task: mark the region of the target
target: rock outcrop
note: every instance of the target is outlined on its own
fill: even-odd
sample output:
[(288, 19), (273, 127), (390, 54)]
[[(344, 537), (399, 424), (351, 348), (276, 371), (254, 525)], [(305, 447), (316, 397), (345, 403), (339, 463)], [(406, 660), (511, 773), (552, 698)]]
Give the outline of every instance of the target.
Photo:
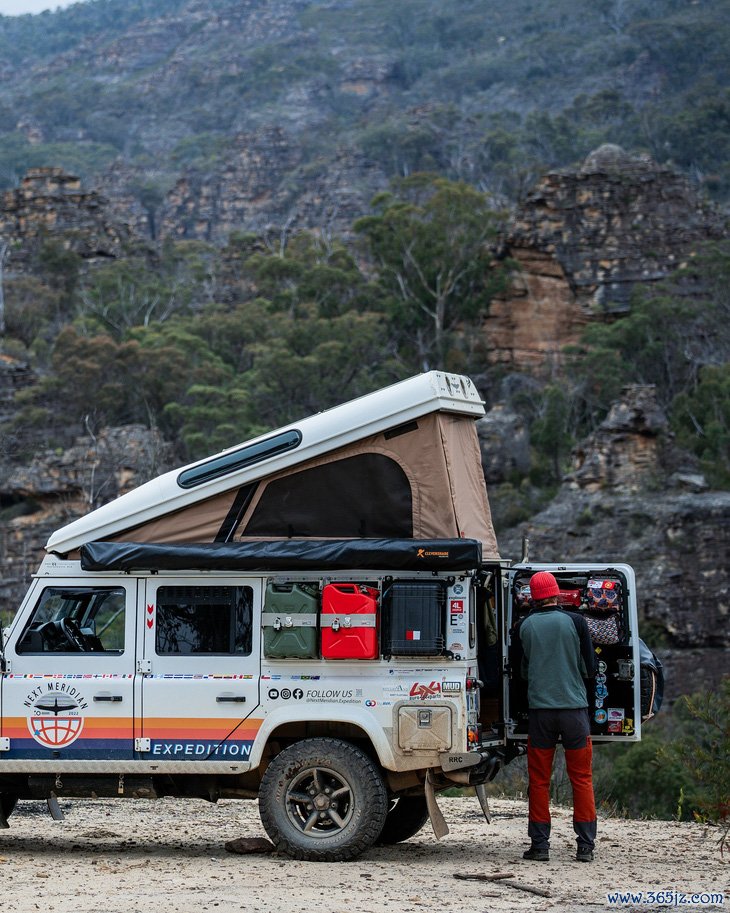
[(573, 470), (566, 478), (572, 488), (593, 492), (610, 490), (637, 491), (658, 477), (660, 436), (668, 430), (667, 418), (656, 402), (655, 389), (650, 386), (634, 385), (626, 389), (624, 399), (614, 404), (598, 430), (576, 446), (572, 454)]
[(300, 142), (281, 128), (269, 128), (237, 136), (236, 151), (217, 172), (202, 174), (192, 171), (186, 173), (166, 196), (156, 219), (160, 238), (191, 238), (219, 243), (225, 242), (232, 231), (259, 233), (309, 229), (326, 233), (342, 233), (348, 231), (353, 220), (367, 210), (370, 199), (374, 193), (387, 187), (386, 177), (360, 154), (344, 150), (319, 167), (316, 162), (307, 162)]
[(103, 259), (120, 256), (129, 237), (129, 227), (111, 217), (107, 200), (100, 192), (83, 190), (79, 178), (67, 173), (62, 168), (35, 168), (28, 171), (19, 188), (3, 192), (0, 202), (0, 238), (12, 241), (8, 271), (22, 267), (37, 249), (38, 244), (48, 238), (58, 239), (65, 247), (87, 260)]
[(588, 156), (580, 170), (547, 173), (518, 208), (508, 230), (507, 251), (521, 270), (509, 294), (493, 303), (487, 323), (494, 361), (524, 369), (536, 369), (546, 374), (559, 363), (561, 348), (576, 341), (587, 321), (610, 318), (628, 311), (633, 287), (663, 279), (682, 263), (698, 243), (727, 236), (727, 222), (718, 211), (701, 201), (686, 178), (667, 166), (659, 165), (646, 156), (633, 157), (617, 146), (603, 145)]

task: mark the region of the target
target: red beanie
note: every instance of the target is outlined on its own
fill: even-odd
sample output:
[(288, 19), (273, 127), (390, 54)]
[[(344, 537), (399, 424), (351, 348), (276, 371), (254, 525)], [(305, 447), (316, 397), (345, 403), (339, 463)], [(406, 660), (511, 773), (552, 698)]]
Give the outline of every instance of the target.
[(540, 601), (554, 596), (558, 596), (560, 591), (555, 577), (551, 573), (542, 571), (534, 574), (529, 583), (532, 599), (536, 601)]

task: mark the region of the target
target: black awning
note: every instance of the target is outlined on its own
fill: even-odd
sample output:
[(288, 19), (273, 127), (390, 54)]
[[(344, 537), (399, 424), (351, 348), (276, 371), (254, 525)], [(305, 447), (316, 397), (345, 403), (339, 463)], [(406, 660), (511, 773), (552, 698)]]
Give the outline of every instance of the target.
[(288, 540), (224, 543), (182, 544), (119, 542), (92, 542), (81, 547), (81, 567), (86, 571), (180, 570), (276, 571), (362, 569), (373, 570), (442, 571), (461, 571), (478, 568), (481, 564), (481, 544), (478, 540), (460, 539), (415, 540), (411, 539), (355, 539), (351, 540)]

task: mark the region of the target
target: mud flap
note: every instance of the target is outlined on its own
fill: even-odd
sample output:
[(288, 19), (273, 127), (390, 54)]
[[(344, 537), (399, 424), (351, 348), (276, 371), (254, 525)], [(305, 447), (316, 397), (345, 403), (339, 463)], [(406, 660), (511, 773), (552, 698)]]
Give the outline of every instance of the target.
[(64, 820), (64, 814), (59, 804), (55, 794), (51, 793), (47, 798), (47, 806), (53, 820), (58, 821)]
[(434, 834), (438, 840), (449, 834), (449, 828), (436, 802), (434, 787), (430, 768), (426, 773), (425, 790), (425, 795), (428, 813)]
[(489, 807), (488, 798), (486, 791), (486, 784), (480, 784), (475, 786), (476, 795), (487, 823), (491, 823), (491, 812)]

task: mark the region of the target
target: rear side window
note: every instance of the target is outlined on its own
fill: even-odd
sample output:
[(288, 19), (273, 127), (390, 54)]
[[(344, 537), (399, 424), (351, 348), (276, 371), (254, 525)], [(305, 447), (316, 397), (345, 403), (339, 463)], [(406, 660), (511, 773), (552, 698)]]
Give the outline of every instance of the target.
[(248, 655), (252, 651), (252, 623), (253, 589), (245, 586), (162, 586), (157, 591), (156, 626), (156, 654), (161, 655), (231, 654)]

